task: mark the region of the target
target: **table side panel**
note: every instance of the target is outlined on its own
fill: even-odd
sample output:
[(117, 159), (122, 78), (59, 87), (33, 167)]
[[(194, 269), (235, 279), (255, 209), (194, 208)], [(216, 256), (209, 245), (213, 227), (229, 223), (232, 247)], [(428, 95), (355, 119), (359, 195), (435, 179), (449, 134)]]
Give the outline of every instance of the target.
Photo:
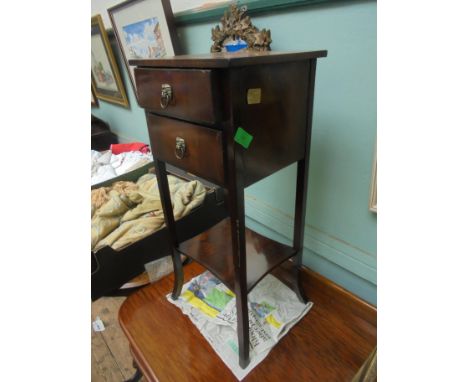
[[(306, 123), (308, 91), (308, 73), (310, 61), (300, 61), (295, 62), (240, 68), (233, 70), (237, 80), (234, 99), (236, 114), (234, 118), (237, 124), (254, 137), (250, 145), (247, 149), (236, 144), (237, 151), (242, 157), (244, 168), (244, 181), (245, 187), (303, 158), (305, 153)], [(249, 89), (259, 89), (260, 99), (253, 99), (259, 103), (248, 104), (248, 98)]]

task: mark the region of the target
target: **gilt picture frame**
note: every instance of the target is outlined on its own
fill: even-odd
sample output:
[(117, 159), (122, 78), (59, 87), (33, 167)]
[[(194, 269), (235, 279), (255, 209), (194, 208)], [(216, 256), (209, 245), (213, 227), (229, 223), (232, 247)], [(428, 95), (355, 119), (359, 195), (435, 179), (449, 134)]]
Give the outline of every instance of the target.
[(221, 19), (221, 26), (217, 25), (211, 30), (213, 43), (210, 49), (211, 53), (220, 52), (232, 52), (244, 49), (255, 51), (270, 51), (272, 42), (271, 31), (266, 29), (260, 30), (252, 24), (251, 18), (247, 15), (247, 6), (238, 7), (234, 2), (228, 8)]
[(111, 45), (100, 15), (96, 15), (91, 18), (91, 72), (92, 82), (97, 98), (102, 100), (122, 106), (129, 107), (128, 100), (116, 60), (112, 51)]
[(371, 182), (370, 188), (369, 201), (369, 210), (372, 212), (377, 213), (377, 153), (375, 150), (375, 153), (373, 163)]
[(169, 0), (127, 0), (108, 9), (108, 13), (119, 47), (121, 54), (126, 66), (136, 98), (138, 98), (134, 72), (135, 67), (129, 64), (129, 60), (136, 59), (142, 60), (160, 58), (180, 54), (180, 49), (175, 24), (174, 18)]
[(91, 83), (91, 107), (99, 107), (99, 103), (95, 93), (95, 91), (93, 83)]

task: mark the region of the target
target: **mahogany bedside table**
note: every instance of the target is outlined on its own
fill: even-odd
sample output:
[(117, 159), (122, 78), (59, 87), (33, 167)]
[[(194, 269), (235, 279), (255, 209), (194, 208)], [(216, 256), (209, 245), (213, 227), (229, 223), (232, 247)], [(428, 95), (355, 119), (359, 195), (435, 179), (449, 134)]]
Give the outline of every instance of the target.
[[(315, 76), (317, 58), (327, 56), (327, 51), (286, 53), (241, 51), (237, 53), (216, 53), (204, 55), (186, 55), (154, 59), (129, 61), (131, 65), (136, 65), (135, 74), (138, 102), (146, 111), (148, 128), (166, 224), (172, 241), (175, 280), (172, 298), (178, 298), (183, 284), (183, 276), (180, 254), (185, 254), (210, 271), (236, 294), (239, 359), (240, 366), (244, 368), (249, 364), (249, 331), (247, 295), (264, 276), (293, 257), (294, 264), (290, 271), (294, 279), (293, 287), (299, 297), (304, 300), (299, 278), (302, 256), (308, 175)], [(244, 188), (295, 162), (298, 163), (296, 191), (293, 246), (288, 246), (274, 241), (246, 228), (244, 206)], [(166, 174), (166, 162), (225, 188), (229, 212), (228, 217), (198, 236), (183, 242), (179, 242), (174, 220)]]

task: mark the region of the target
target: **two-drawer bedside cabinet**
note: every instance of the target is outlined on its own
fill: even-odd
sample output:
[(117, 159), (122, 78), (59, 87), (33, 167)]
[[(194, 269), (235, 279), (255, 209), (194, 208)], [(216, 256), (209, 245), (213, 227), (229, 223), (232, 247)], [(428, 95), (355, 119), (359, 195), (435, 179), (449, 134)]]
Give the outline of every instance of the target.
[[(168, 57), (162, 59), (134, 60), (129, 63), (135, 66), (138, 103), (145, 109), (151, 146), (155, 161), (159, 189), (167, 226), (172, 240), (175, 281), (172, 297), (178, 298), (183, 284), (183, 276), (180, 254), (185, 254), (208, 269), (236, 294), (239, 363), (244, 369), (249, 362), (248, 294), (265, 275), (282, 265), (288, 269), (293, 288), (301, 299), (305, 300), (299, 281), (303, 244), (314, 89), (317, 58), (326, 57), (327, 51), (287, 53), (242, 51), (237, 53), (219, 53)], [(295, 162), (298, 162), (297, 171), (293, 246), (288, 246), (269, 239), (245, 227), (244, 188)], [(178, 241), (166, 174), (166, 162), (225, 188), (228, 205), (228, 217), (200, 235), (183, 242)]]

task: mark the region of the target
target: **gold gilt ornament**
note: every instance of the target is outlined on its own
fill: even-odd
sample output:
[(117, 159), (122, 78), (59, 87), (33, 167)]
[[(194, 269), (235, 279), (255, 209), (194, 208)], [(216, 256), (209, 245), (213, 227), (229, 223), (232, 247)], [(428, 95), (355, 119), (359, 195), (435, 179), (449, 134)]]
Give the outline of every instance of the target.
[(272, 41), (270, 30), (264, 29), (260, 30), (252, 24), (250, 17), (246, 15), (247, 8), (245, 6), (238, 8), (236, 4), (232, 4), (221, 19), (221, 29), (218, 24), (215, 28), (212, 28), (212, 39), (214, 42), (211, 48), (211, 52), (222, 52), (226, 43), (240, 39), (246, 42), (247, 46), (246, 49), (260, 51), (267, 51), (271, 50), (270, 45)]

